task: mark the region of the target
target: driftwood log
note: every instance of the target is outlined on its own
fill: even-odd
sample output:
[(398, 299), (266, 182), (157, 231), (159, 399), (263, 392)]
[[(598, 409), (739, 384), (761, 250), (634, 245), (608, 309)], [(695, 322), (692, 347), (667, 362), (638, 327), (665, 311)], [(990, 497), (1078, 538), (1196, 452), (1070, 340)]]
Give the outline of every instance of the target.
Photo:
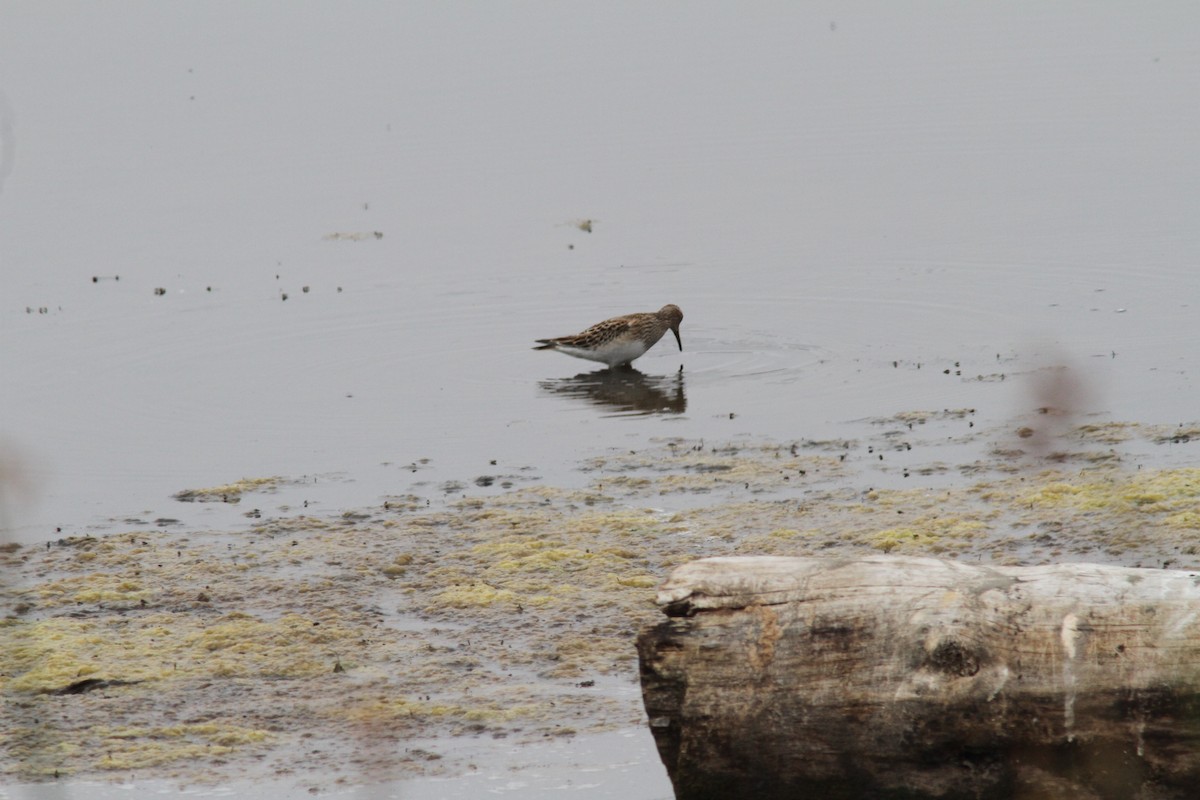
[(653, 735), (680, 800), (724, 798), (1200, 798), (1200, 572), (1135, 569), (1088, 564), (1019, 568), (978, 566), (925, 558), (875, 556), (849, 560), (761, 557), (705, 559), (679, 567), (660, 588), (658, 602), (670, 619), (644, 630), (638, 640), (643, 697)]

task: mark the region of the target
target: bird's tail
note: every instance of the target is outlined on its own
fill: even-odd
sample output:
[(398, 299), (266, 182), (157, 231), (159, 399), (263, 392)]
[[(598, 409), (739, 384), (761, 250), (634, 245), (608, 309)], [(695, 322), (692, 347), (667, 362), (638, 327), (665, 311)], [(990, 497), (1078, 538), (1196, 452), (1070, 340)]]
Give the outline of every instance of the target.
[(538, 350), (555, 349), (556, 343), (552, 340), (535, 340), (540, 345), (531, 349)]

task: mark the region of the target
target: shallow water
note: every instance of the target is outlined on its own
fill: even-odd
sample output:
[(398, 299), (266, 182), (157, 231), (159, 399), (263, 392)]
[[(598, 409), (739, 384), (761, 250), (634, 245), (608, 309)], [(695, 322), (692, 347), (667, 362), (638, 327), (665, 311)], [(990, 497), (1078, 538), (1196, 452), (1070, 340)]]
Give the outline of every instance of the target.
[[(665, 800), (673, 795), (661, 766), (648, 728), (565, 738), (534, 748), (527, 746), (459, 746), (465, 757), (472, 757), (485, 766), (460, 775), (373, 785), (314, 784), (306, 782), (275, 781), (268, 786), (272, 797), (288, 800), (317, 796), (353, 800), (464, 800), (481, 797), (560, 797), (565, 795), (592, 798), (626, 798), (630, 800)], [(82, 796), (96, 800), (174, 795), (220, 798), (261, 794), (263, 782), (229, 781), (210, 786), (179, 786), (173, 781), (141, 780), (134, 778), (121, 783), (75, 782), (68, 787), (61, 784), (27, 784), (0, 788), (0, 800), (52, 800)], [(498, 761), (506, 766), (501, 769), (488, 769), (489, 764)]]
[[(1098, 8), (1085, 4), (939, 8), (776, 4), (747, 10), (621, 5), (451, 9), (437, 4), (292, 10), (144, 3), (110, 7), (7, 4), (0, 14), (0, 518), (5, 537), (24, 542), (148, 525), (232, 529), (246, 525), (247, 505), (177, 503), (172, 493), (273, 474), (291, 479), (262, 512), (303, 506), (334, 514), (410, 493), (426, 499), (498, 492), (533, 481), (581, 485), (580, 461), (673, 435), (693, 439), (862, 439), (874, 419), (914, 410), (972, 409), (975, 426), (1015, 430), (1048, 405), (1088, 420), (1173, 425), (1195, 420), (1200, 185), (1195, 8)], [(624, 375), (597, 373), (593, 364), (530, 349), (535, 338), (570, 333), (609, 316), (670, 303), (683, 307), (682, 354), (668, 336)], [(946, 474), (908, 476), (901, 467), (939, 456), (891, 454), (872, 480), (938, 483)], [(1187, 448), (1147, 450), (1168, 464), (1195, 460)]]

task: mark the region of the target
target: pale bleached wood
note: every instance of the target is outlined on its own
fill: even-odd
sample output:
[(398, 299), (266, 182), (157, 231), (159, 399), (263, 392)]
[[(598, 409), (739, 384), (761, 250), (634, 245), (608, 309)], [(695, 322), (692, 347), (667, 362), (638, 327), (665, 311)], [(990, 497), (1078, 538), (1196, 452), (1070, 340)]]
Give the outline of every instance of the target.
[(677, 568), (657, 594), (669, 620), (644, 631), (638, 641), (644, 700), (658, 746), (680, 798), (735, 797), (1200, 797), (1200, 572), (1133, 569), (1085, 563), (1022, 568), (979, 566), (926, 558), (876, 556), (841, 560), (760, 557), (703, 559)]

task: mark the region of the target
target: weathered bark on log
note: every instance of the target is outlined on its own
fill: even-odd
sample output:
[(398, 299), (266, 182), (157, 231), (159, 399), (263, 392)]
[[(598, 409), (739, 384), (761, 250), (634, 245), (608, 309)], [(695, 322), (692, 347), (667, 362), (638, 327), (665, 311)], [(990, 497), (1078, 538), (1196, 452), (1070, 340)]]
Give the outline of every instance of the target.
[(638, 640), (643, 696), (653, 734), (679, 800), (702, 798), (1200, 798), (1200, 573), (1075, 564), (1025, 568), (983, 567), (923, 558), (877, 556), (850, 560), (763, 557), (706, 559), (677, 568), (657, 595), (670, 620), (644, 630)]

